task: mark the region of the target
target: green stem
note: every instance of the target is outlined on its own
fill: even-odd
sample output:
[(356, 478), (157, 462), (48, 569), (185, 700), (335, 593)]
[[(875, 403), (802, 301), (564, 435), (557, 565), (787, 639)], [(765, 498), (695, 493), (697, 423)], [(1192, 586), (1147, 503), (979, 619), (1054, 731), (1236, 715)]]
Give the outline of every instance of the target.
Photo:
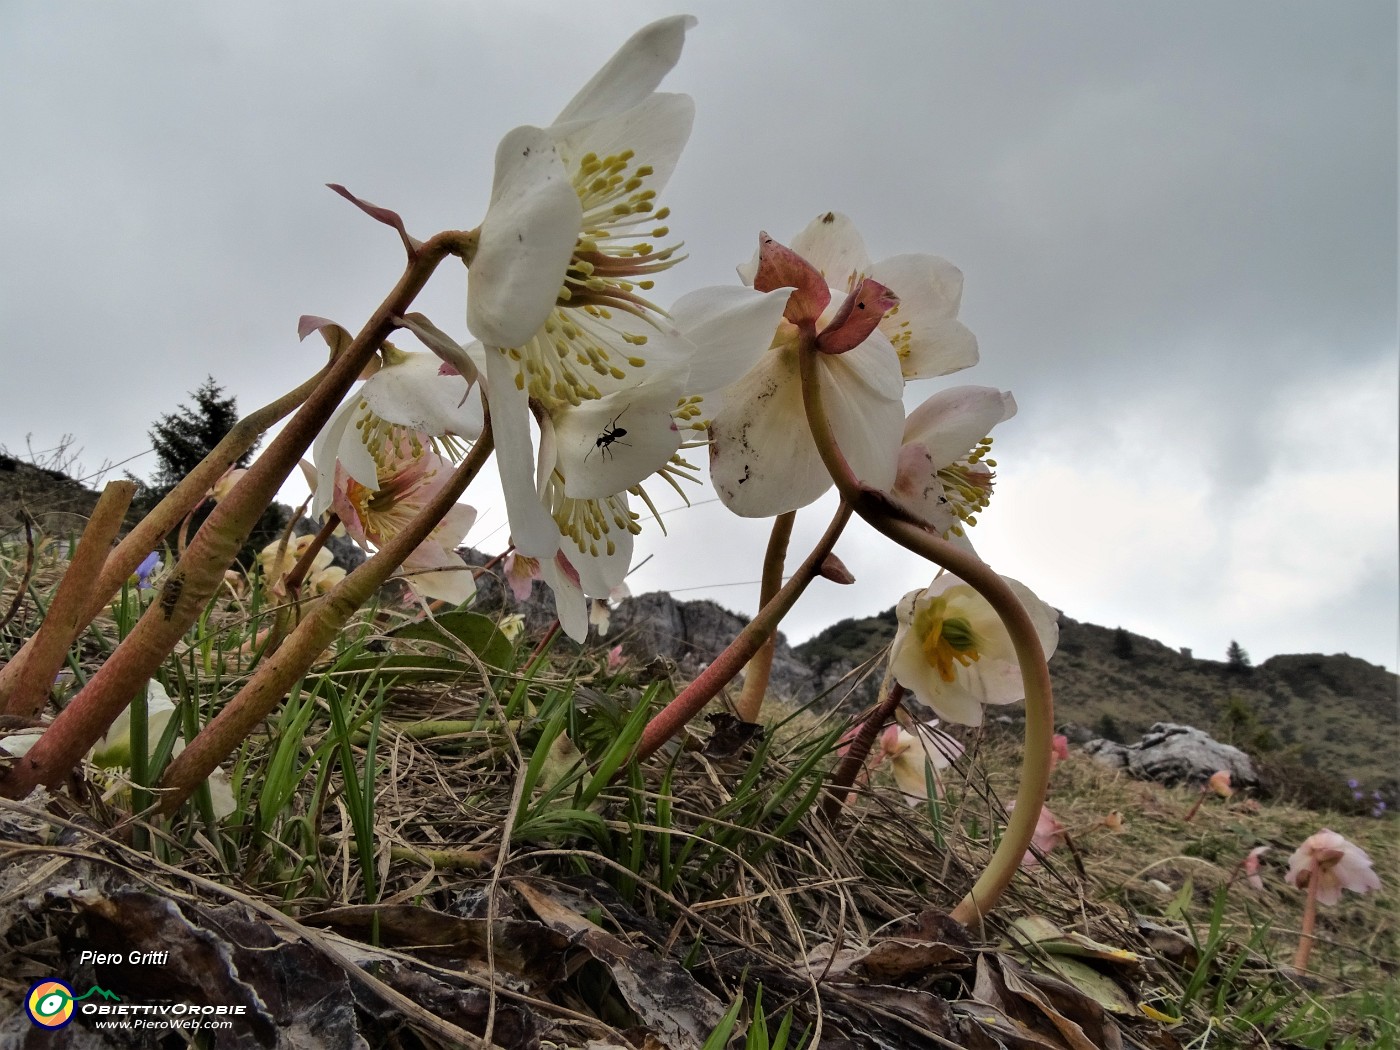
[(490, 456), (494, 443), (488, 414), (480, 437), (445, 485), (394, 538), (338, 584), (301, 620), (276, 653), (263, 662), (250, 680), (168, 767), (161, 785), (160, 812), (170, 815), (261, 722), (341, 631), (350, 618), (428, 536), (456, 502)]
[[(744, 682), (736, 709), (739, 719), (751, 723), (757, 722), (767, 690), (778, 639), (775, 632), (766, 640), (746, 667)], [(759, 603), (760, 607), (766, 606), (781, 588), (786, 555), (795, 520), (795, 510), (776, 516), (765, 555)]]
[(0, 775), (0, 796), (23, 797), (38, 783), (53, 784), (61, 781), (108, 727), (200, 616), (206, 604), (223, 582), (223, 573), (280, 487), (372, 357), (443, 258), (468, 252), (476, 241), (472, 235), (451, 231), (439, 234), (423, 244), (392, 291), (353, 340), (332, 362), (316, 389), (229, 494), (214, 509), (165, 581), (160, 598), (153, 602), (132, 631), (23, 758)]
[(647, 724), (632, 758), (639, 761), (653, 754), (695, 716), (730, 682), (776, 630), (782, 619), (817, 575), (850, 518), (852, 508), (843, 500), (824, 534), (807, 558), (788, 581), (708, 667)]
[(978, 881), (950, 915), (957, 921), (969, 925), (989, 914), (1009, 886), (1031, 841), (1047, 794), (1052, 758), (1053, 726), (1053, 693), (1044, 652), (1029, 614), (1007, 583), (975, 554), (949, 543), (893, 504), (885, 494), (865, 487), (854, 475), (837, 446), (823, 405), (814, 349), (804, 348), (799, 357), (805, 406), (811, 430), (821, 456), (846, 502), (869, 524), (900, 545), (955, 574), (987, 600), (1002, 621), (1015, 649), (1025, 689), (1025, 730), (1023, 763), (1016, 801), (1002, 839)]

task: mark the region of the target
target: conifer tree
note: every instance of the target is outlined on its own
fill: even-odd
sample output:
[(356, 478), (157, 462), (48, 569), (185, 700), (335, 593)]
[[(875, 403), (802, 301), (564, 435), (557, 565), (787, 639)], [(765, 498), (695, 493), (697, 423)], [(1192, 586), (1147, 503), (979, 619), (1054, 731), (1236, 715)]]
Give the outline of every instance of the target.
[[(158, 465), (148, 486), (157, 498), (170, 490), (208, 454), (238, 421), (236, 398), (224, 395), (223, 388), (209, 375), (203, 384), (191, 394), (192, 403), (179, 405), (175, 412), (161, 416), (148, 433), (157, 455)], [(255, 449), (250, 449), (238, 462), (237, 466), (247, 466)]]

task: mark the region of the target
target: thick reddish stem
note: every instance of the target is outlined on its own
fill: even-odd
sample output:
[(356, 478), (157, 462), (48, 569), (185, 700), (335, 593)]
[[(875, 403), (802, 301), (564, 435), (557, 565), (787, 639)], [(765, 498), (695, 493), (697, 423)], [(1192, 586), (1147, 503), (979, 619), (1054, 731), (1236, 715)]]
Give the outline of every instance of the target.
[(708, 667), (647, 724), (633, 757), (640, 760), (650, 756), (702, 710), (739, 672), (777, 628), (782, 619), (816, 576), (850, 518), (851, 508), (843, 501), (821, 539), (808, 557), (777, 594), (715, 659)]
[[(745, 722), (754, 723), (758, 720), (771, 676), (771, 670), (776, 650), (777, 638), (774, 632), (763, 644), (747, 666), (740, 698), (736, 706), (737, 716)], [(761, 585), (759, 605), (763, 607), (771, 601), (781, 588), (786, 555), (795, 520), (795, 511), (789, 511), (775, 517), (765, 557)]]

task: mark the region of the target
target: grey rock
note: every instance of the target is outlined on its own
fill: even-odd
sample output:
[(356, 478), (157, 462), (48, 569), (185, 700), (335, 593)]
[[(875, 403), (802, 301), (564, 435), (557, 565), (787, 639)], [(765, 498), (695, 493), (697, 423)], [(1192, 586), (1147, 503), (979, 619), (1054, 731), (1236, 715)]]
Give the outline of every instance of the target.
[(1155, 723), (1138, 743), (1126, 746), (1104, 739), (1089, 740), (1081, 750), (1095, 761), (1110, 768), (1125, 770), (1135, 778), (1173, 785), (1199, 786), (1205, 784), (1211, 775), (1221, 770), (1229, 771), (1233, 787), (1249, 787), (1257, 784), (1257, 777), (1249, 757), (1239, 749), (1215, 740), (1206, 733), (1193, 727), (1171, 723)]

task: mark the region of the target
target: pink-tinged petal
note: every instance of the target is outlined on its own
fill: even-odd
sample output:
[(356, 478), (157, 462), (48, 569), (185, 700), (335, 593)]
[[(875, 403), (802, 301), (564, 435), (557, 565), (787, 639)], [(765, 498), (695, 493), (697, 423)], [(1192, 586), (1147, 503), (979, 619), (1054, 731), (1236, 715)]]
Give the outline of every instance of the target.
[(421, 242), (409, 235), (404, 226), (402, 218), (394, 211), (373, 204), (357, 197), (342, 185), (336, 184), (327, 184), (328, 188), (349, 201), (372, 218), (396, 230), (410, 256), (414, 255)]
[(579, 233), (582, 215), (580, 202), (551, 135), (542, 129), (522, 125), (506, 135), (498, 146), (491, 204), (481, 224), (478, 248), (469, 269), (467, 324), (471, 332), (489, 347), (515, 347), (527, 341), (539, 330), (554, 307)]
[[(645, 189), (658, 194), (666, 187), (691, 133), (694, 117), (694, 103), (690, 96), (682, 94), (655, 94), (628, 109), (567, 129), (551, 128), (561, 156), (572, 171), (576, 170), (582, 159), (590, 153), (602, 158), (618, 156), (629, 150), (633, 155), (632, 165), (626, 175), (645, 165), (653, 171), (645, 179)], [(639, 221), (645, 223), (653, 221), (643, 215)]]
[(710, 477), (722, 502), (733, 512), (743, 517), (769, 517), (810, 504), (830, 488), (832, 483), (808, 430), (794, 351), (783, 349), (764, 354), (754, 368), (739, 382), (724, 392), (724, 408), (713, 417), (710, 426)]
[(705, 410), (711, 414), (719, 410), (718, 399), (708, 395), (738, 381), (771, 345), (787, 304), (789, 293), (785, 288), (763, 293), (747, 288), (728, 285), (703, 288), (682, 296), (669, 311), (675, 324), (695, 348), (686, 389), (689, 393), (706, 395)]
[(692, 15), (677, 15), (655, 21), (636, 32), (567, 104), (556, 119), (555, 124), (594, 119), (638, 104), (652, 93), (678, 61), (683, 47), (686, 32), (698, 23)]
[(629, 489), (662, 468), (680, 447), (681, 437), (671, 416), (683, 387), (678, 380), (635, 388), (558, 410), (553, 416), (557, 446), (557, 469), (564, 475), (564, 494), (575, 499), (603, 498)]
[(415, 594), (423, 598), (441, 600), (454, 605), (460, 605), (471, 600), (476, 591), (473, 572), (461, 557), (430, 538), (413, 551), (402, 565), (402, 572), (406, 582)]
[(470, 505), (458, 503), (451, 508), (432, 532), (432, 539), (446, 549), (450, 550), (462, 545), (466, 536), (475, 523), (477, 516), (477, 510)]
[(298, 321), (298, 339), (303, 341), (314, 332), (319, 332), (333, 353), (338, 353), (351, 343), (353, 338), (346, 328), (326, 318), (313, 315), (302, 315)]
[(1227, 798), (1233, 795), (1234, 791), (1231, 785), (1231, 776), (1229, 770), (1220, 770), (1210, 776), (1207, 782), (1207, 789), (1219, 796)]
[(348, 399), (331, 417), (313, 444), (313, 458), (317, 473), (317, 483), (312, 487), (313, 497), (311, 515), (318, 518), (330, 507), (338, 461), (348, 475), (367, 488), (374, 489), (378, 487), (377, 466), (362, 442), (353, 424), (356, 417), (361, 414), (359, 392), (352, 391)]
[(872, 264), (862, 238), (849, 218), (839, 212), (828, 212), (815, 219), (792, 240), (791, 248), (821, 272), (828, 284), (845, 292), (852, 290), (858, 280), (872, 272)]
[(1253, 848), (1246, 857), (1243, 866), (1246, 877), (1251, 886), (1258, 890), (1264, 890), (1264, 884), (1261, 873), (1261, 859), (1264, 853), (1268, 852), (1271, 847), (1265, 846)]
[(552, 557), (540, 560), (541, 575), (554, 593), (557, 618), (567, 636), (581, 643), (586, 639), (588, 626), (586, 603), (577, 572), (563, 552), (559, 551)]
[(530, 428), (530, 412), (527, 393), (516, 386), (516, 367), (503, 352), (487, 350), (487, 382), (498, 466), (514, 544), (520, 553), (543, 560), (552, 556), (559, 548), (559, 533), (552, 518), (541, 503), (536, 483), (536, 463)]
[(1017, 406), (1011, 394), (992, 387), (963, 386), (943, 390), (934, 394), (910, 412), (903, 429), (903, 440), (907, 443), (916, 442), (925, 446), (938, 469), (951, 465), (964, 456), (992, 431), (994, 427), (1015, 414)]
[[(451, 367), (451, 373), (439, 369), (440, 374), (456, 374), (466, 380), (468, 384), (474, 384), (478, 377), (479, 365), (471, 355), (468, 348), (464, 348), (434, 324), (423, 313), (411, 313), (395, 320), (410, 331), (446, 365)], [(474, 343), (475, 347), (481, 352), (480, 343)]]
[(863, 343), (890, 309), (897, 305), (898, 299), (886, 287), (871, 279), (865, 279), (846, 298), (827, 327), (818, 335), (817, 346), (822, 353), (833, 354), (844, 353)]
[(471, 440), (480, 435), (483, 419), (479, 397), (470, 396), (470, 387), (461, 376), (442, 376), (439, 372), (439, 360), (434, 354), (408, 353), (400, 363), (383, 368), (363, 385), (359, 396), (370, 410), (387, 422), (433, 436), (452, 434)]
[(783, 316), (793, 324), (815, 323), (830, 303), (830, 289), (822, 274), (800, 255), (763, 232), (759, 237), (758, 266), (752, 281), (754, 289), (761, 292), (768, 292), (783, 288), (792, 288)]
[(505, 579), (516, 601), (521, 602), (527, 601), (531, 595), (533, 581), (541, 576), (540, 560), (515, 553), (506, 556), (504, 564)]
[(959, 523), (959, 518), (950, 507), (945, 495), (944, 487), (936, 472), (944, 465), (935, 459), (924, 444), (906, 443), (899, 449), (896, 480), (889, 493), (905, 508), (940, 534), (945, 534)]

